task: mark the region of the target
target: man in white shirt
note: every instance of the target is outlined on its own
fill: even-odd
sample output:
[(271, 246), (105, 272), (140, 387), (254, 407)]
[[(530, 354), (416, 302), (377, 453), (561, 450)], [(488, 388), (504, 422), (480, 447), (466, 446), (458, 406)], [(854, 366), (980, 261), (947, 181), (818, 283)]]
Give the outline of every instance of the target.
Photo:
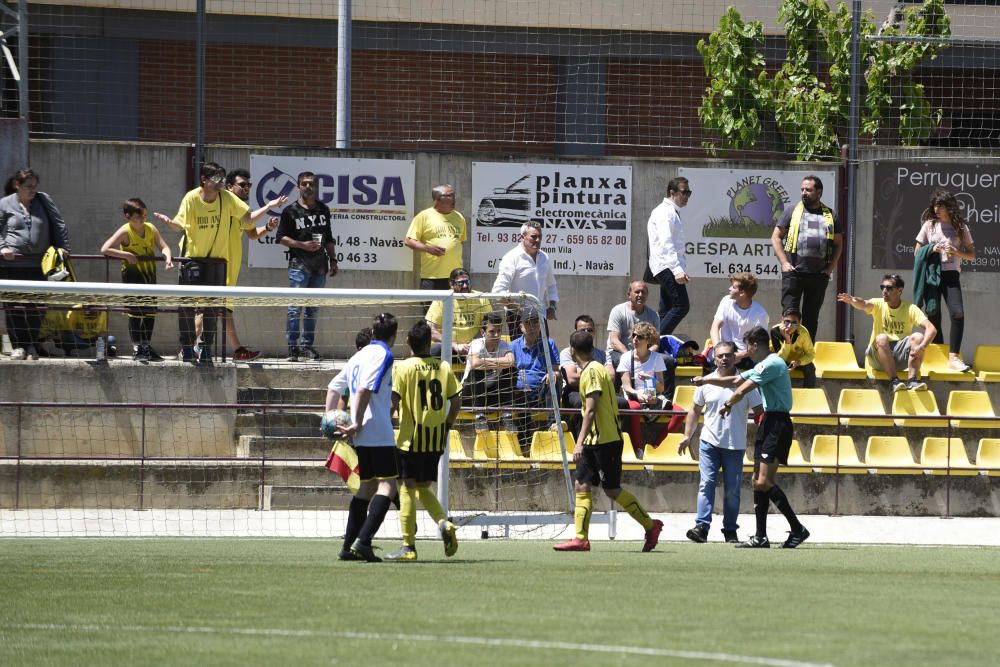
[[(505, 254), (499, 264), (498, 275), (491, 289), (492, 293), (513, 292), (523, 292), (537, 296), (539, 301), (546, 310), (546, 320), (554, 320), (559, 299), (552, 264), (547, 254), (541, 250), (542, 232), (538, 222), (528, 222), (521, 226), (521, 242)], [(512, 336), (519, 334), (520, 312), (510, 308), (508, 312), (508, 324)]]
[(650, 271), (660, 286), (659, 329), (661, 336), (671, 334), (691, 309), (686, 286), (690, 279), (686, 271), (685, 242), (683, 226), (679, 213), (680, 209), (686, 206), (692, 193), (687, 178), (680, 177), (670, 180), (667, 186), (667, 197), (651, 213), (647, 226)]
[(632, 349), (632, 344), (630, 336), (635, 325), (642, 321), (650, 323), (654, 328), (658, 328), (660, 323), (659, 315), (646, 305), (649, 291), (644, 281), (636, 280), (630, 283), (627, 295), (628, 300), (613, 307), (609, 315), (607, 328), (606, 365), (610, 374), (614, 377), (617, 366), (623, 354)]
[[(744, 454), (747, 446), (747, 413), (752, 409), (755, 416), (762, 412), (762, 400), (756, 388), (732, 406), (732, 418), (720, 415), (720, 411), (734, 392), (734, 388), (704, 384), (696, 389), (692, 406), (687, 415), (684, 436), (678, 446), (678, 453), (683, 454), (689, 447), (703, 412), (706, 419), (700, 435), (699, 463), (700, 479), (697, 500), (696, 525), (686, 533), (687, 538), (698, 543), (706, 543), (711, 522), (719, 470), (723, 472), (724, 497), (723, 506), (723, 533), (726, 543), (738, 543), (737, 522), (740, 504), (740, 488)], [(714, 351), (718, 368), (715, 374), (720, 377), (736, 377), (736, 345), (731, 341), (723, 341), (716, 345)]]
[(758, 288), (757, 278), (752, 274), (745, 272), (735, 274), (730, 277), (730, 286), (728, 295), (721, 300), (714, 317), (711, 327), (711, 339), (713, 347), (722, 341), (734, 341), (737, 347), (736, 358), (736, 366), (741, 370), (746, 370), (753, 366), (743, 338), (746, 333), (756, 327), (768, 329), (770, 319), (765, 309), (752, 299)]

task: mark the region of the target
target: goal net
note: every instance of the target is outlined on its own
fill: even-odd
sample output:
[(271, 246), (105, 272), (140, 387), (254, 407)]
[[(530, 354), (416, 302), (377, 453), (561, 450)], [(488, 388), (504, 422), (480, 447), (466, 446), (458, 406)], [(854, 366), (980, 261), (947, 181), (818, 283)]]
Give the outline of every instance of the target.
[[(9, 350), (0, 360), (0, 535), (77, 536), (340, 536), (351, 494), (343, 480), (325, 467), (331, 444), (319, 431), (328, 384), (362, 344), (376, 314), (392, 313), (400, 324), (392, 351), (397, 363), (411, 355), (406, 335), (415, 322), (428, 318), (436, 334), (433, 352), (447, 359), (453, 351), (453, 370), (464, 384), (459, 417), (440, 469), (439, 494), (454, 521), (469, 535), (555, 536), (573, 524), (570, 465), (573, 441), (559, 408), (558, 362), (533, 296), (387, 290), (226, 288), (92, 283), (0, 281)], [(539, 340), (518, 369), (511, 343), (523, 328)], [(234, 360), (228, 329), (235, 322), (244, 346), (263, 350), (257, 358)], [(187, 359), (180, 342), (187, 316), (199, 328)], [(436, 536), (436, 526), (420, 511), (417, 535)], [(380, 538), (400, 535), (394, 510), (385, 521)], [(152, 320), (145, 341), (136, 339), (136, 320)], [(148, 344), (153, 355), (142, 355), (141, 344)], [(213, 339), (209, 317), (218, 325)]]

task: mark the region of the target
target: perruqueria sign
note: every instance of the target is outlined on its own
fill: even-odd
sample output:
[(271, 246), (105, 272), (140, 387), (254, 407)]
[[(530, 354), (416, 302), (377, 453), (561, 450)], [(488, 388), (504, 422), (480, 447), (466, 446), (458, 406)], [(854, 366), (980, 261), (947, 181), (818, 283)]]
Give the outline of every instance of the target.
[(956, 196), (967, 223), (976, 247), (977, 259), (972, 262), (963, 262), (963, 270), (1000, 272), (1000, 163), (938, 162), (919, 163), (894, 161), (875, 162), (874, 200), (872, 222), (872, 269), (911, 269), (913, 265), (915, 240), (921, 226), (921, 216), (927, 207), (932, 192), (938, 188), (948, 190)]

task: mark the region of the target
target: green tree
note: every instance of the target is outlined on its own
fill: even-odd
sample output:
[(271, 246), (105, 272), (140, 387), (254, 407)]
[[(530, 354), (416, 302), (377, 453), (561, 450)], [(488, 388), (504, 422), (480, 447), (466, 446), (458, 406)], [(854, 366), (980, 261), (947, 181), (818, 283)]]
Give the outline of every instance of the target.
[[(710, 81), (698, 112), (704, 127), (719, 140), (704, 142), (709, 150), (762, 148), (791, 153), (801, 160), (836, 157), (846, 137), (850, 103), (851, 12), (842, 1), (832, 11), (824, 0), (782, 0), (777, 19), (786, 32), (786, 58), (771, 77), (760, 49), (763, 45), (763, 25), (759, 22), (746, 23), (732, 6), (721, 18), (719, 28), (697, 45)], [(927, 0), (920, 6), (906, 8), (877, 30), (873, 13), (869, 9), (862, 16), (859, 28), (863, 73), (861, 134), (874, 141), (912, 145), (925, 141), (941, 119), (941, 109), (932, 109), (922, 87), (912, 75), (921, 63), (938, 55), (946, 43), (930, 41), (878, 41), (867, 39), (872, 36), (950, 37), (950, 20), (945, 11), (943, 0)], [(773, 125), (774, 133), (763, 131)]]

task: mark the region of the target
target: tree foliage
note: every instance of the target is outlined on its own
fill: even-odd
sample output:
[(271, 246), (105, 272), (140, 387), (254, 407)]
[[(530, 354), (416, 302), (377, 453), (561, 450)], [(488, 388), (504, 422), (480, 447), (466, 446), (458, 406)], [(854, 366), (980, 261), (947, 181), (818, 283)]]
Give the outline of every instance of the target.
[[(851, 12), (842, 1), (832, 10), (824, 0), (782, 0), (776, 20), (785, 30), (785, 57), (779, 66), (769, 68), (761, 50), (765, 41), (761, 22), (744, 23), (738, 11), (730, 7), (720, 21), (719, 28), (697, 44), (710, 82), (698, 112), (705, 128), (719, 140), (704, 143), (709, 150), (766, 148), (791, 153), (801, 160), (836, 157), (845, 139), (850, 110)], [(915, 145), (928, 138), (941, 119), (941, 109), (932, 109), (922, 85), (914, 79), (914, 72), (924, 61), (935, 58), (947, 45), (932, 39), (950, 37), (950, 22), (942, 0), (925, 0), (922, 5), (907, 7), (878, 28), (872, 11), (863, 12), (859, 28), (862, 72), (861, 93), (861, 135), (875, 142)], [(920, 37), (920, 41), (872, 40), (875, 35), (886, 37)]]

